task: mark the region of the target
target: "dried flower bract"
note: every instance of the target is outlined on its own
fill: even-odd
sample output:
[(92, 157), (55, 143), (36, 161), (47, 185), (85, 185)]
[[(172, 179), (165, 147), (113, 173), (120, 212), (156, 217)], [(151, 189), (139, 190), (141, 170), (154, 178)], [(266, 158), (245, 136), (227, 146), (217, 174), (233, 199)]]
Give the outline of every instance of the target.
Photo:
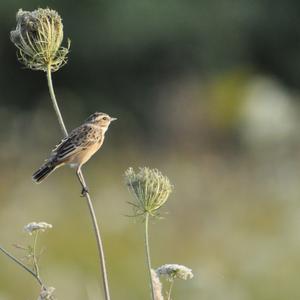
[(136, 215), (143, 215), (147, 213), (153, 216), (157, 215), (157, 211), (160, 207), (164, 205), (168, 198), (173, 188), (168, 178), (162, 175), (161, 172), (156, 169), (150, 169), (146, 167), (142, 167), (144, 168), (139, 168), (139, 172), (136, 173), (131, 167), (125, 173), (125, 177), (126, 183), (129, 189), (136, 199), (135, 203), (130, 203), (134, 206)]
[(192, 270), (182, 265), (174, 264), (166, 264), (164, 265), (163, 265), (157, 269), (156, 270), (157, 275), (160, 276), (164, 276), (168, 279), (167, 280), (171, 281), (177, 278), (180, 279), (186, 280), (190, 278), (193, 278), (193, 275)]
[(32, 222), (24, 226), (24, 231), (28, 232), (31, 236), (32, 233), (36, 231), (40, 231), (44, 232), (47, 229), (52, 228), (52, 225), (45, 222)]
[(63, 39), (63, 26), (61, 18), (57, 12), (48, 8), (44, 9), (40, 8), (31, 12), (27, 11), (19, 10), (16, 17), (17, 25), (15, 30), (11, 31), (10, 36), (11, 40), (18, 49), (18, 57), (19, 61), (32, 70), (41, 70), (46, 72), (49, 67), (52, 72), (56, 71), (64, 65), (67, 61), (67, 55), (69, 51), (70, 43), (69, 39), (67, 48), (61, 46)]

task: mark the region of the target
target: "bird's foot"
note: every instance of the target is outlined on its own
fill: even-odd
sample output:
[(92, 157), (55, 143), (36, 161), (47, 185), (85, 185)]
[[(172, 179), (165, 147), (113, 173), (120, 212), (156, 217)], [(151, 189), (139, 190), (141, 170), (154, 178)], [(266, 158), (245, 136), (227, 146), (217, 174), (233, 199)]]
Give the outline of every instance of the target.
[(81, 197), (85, 197), (89, 192), (88, 188), (85, 186), (84, 188), (83, 186), (81, 193)]

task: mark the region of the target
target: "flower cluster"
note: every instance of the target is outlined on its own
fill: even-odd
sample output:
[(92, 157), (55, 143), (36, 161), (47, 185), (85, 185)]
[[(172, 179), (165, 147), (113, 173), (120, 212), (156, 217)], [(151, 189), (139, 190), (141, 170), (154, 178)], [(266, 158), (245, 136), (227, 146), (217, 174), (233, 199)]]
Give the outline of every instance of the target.
[(157, 215), (157, 210), (164, 205), (168, 198), (173, 188), (168, 178), (162, 175), (161, 172), (156, 169), (150, 169), (146, 167), (142, 167), (144, 168), (139, 168), (139, 172), (136, 173), (131, 167), (125, 173), (125, 177), (126, 183), (129, 189), (134, 196), (136, 201), (133, 203), (131, 203), (135, 209), (136, 215), (143, 215), (147, 213), (153, 216)]
[(55, 290), (55, 288), (53, 287), (47, 287), (49, 288), (43, 287), (40, 293), (38, 300), (51, 300), (55, 299), (53, 295), (53, 294)]
[(177, 278), (177, 279), (181, 279), (186, 280), (190, 278), (193, 278), (193, 275), (192, 270), (182, 265), (174, 264), (166, 264), (156, 269), (156, 272), (158, 276), (164, 276), (168, 279), (167, 280), (171, 281)]
[(36, 231), (40, 231), (44, 232), (47, 229), (52, 228), (52, 225), (45, 222), (32, 222), (24, 226), (24, 231), (28, 232), (31, 236), (32, 234), (32, 233)]
[(19, 61), (32, 70), (39, 70), (46, 71), (50, 68), (52, 72), (56, 71), (66, 63), (70, 45), (70, 41), (69, 40), (67, 48), (61, 46), (63, 38), (63, 26), (61, 18), (56, 11), (49, 9), (42, 9), (40, 8), (31, 12), (27, 11), (19, 10), (16, 17), (17, 25), (15, 30), (11, 31), (10, 36), (11, 40), (18, 49), (18, 57)]

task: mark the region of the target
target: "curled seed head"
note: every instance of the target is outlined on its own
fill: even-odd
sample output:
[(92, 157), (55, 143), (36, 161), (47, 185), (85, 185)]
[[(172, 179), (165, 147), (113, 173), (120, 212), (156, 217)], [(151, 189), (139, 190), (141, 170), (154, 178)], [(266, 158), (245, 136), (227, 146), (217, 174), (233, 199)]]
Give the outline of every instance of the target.
[(144, 167), (139, 169), (137, 173), (130, 167), (125, 173), (125, 180), (128, 187), (130, 191), (133, 195), (135, 200), (132, 204), (135, 209), (135, 216), (142, 215), (148, 213), (153, 216), (157, 215), (157, 211), (165, 204), (173, 188), (168, 178), (162, 175), (161, 172), (156, 169), (151, 169)]
[(67, 56), (70, 47), (70, 43), (69, 39), (67, 48), (61, 46), (63, 39), (63, 26), (61, 18), (57, 12), (48, 8), (44, 9), (40, 8), (31, 12), (20, 9), (17, 13), (16, 18), (17, 26), (16, 24), (16, 29), (10, 32), (10, 39), (18, 49), (17, 55), (20, 62), (32, 70), (38, 70), (47, 71), (48, 67), (53, 72), (61, 68), (67, 61)]

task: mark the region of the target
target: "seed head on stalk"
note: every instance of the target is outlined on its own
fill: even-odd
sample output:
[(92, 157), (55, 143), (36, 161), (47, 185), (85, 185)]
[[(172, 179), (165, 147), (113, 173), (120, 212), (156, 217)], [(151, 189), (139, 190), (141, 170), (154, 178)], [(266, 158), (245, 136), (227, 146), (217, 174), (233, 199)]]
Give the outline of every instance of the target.
[(140, 168), (137, 173), (131, 168), (127, 169), (125, 173), (125, 180), (128, 187), (130, 191), (133, 195), (135, 199), (135, 203), (130, 203), (134, 206), (136, 216), (148, 214), (152, 216), (157, 216), (159, 210), (166, 202), (173, 188), (168, 178), (162, 175), (161, 172), (156, 169), (150, 169), (146, 167)]
[(20, 62), (30, 69), (35, 70), (41, 70), (46, 72), (50, 65), (52, 73), (58, 70), (67, 63), (67, 56), (70, 46), (70, 41), (69, 39), (67, 47), (62, 47), (61, 44), (63, 40), (63, 28), (62, 19), (56, 11), (48, 8), (44, 9), (40, 8), (31, 12), (20, 9), (17, 13), (16, 18), (17, 24), (16, 29), (10, 32), (10, 39), (18, 49), (17, 55)]

